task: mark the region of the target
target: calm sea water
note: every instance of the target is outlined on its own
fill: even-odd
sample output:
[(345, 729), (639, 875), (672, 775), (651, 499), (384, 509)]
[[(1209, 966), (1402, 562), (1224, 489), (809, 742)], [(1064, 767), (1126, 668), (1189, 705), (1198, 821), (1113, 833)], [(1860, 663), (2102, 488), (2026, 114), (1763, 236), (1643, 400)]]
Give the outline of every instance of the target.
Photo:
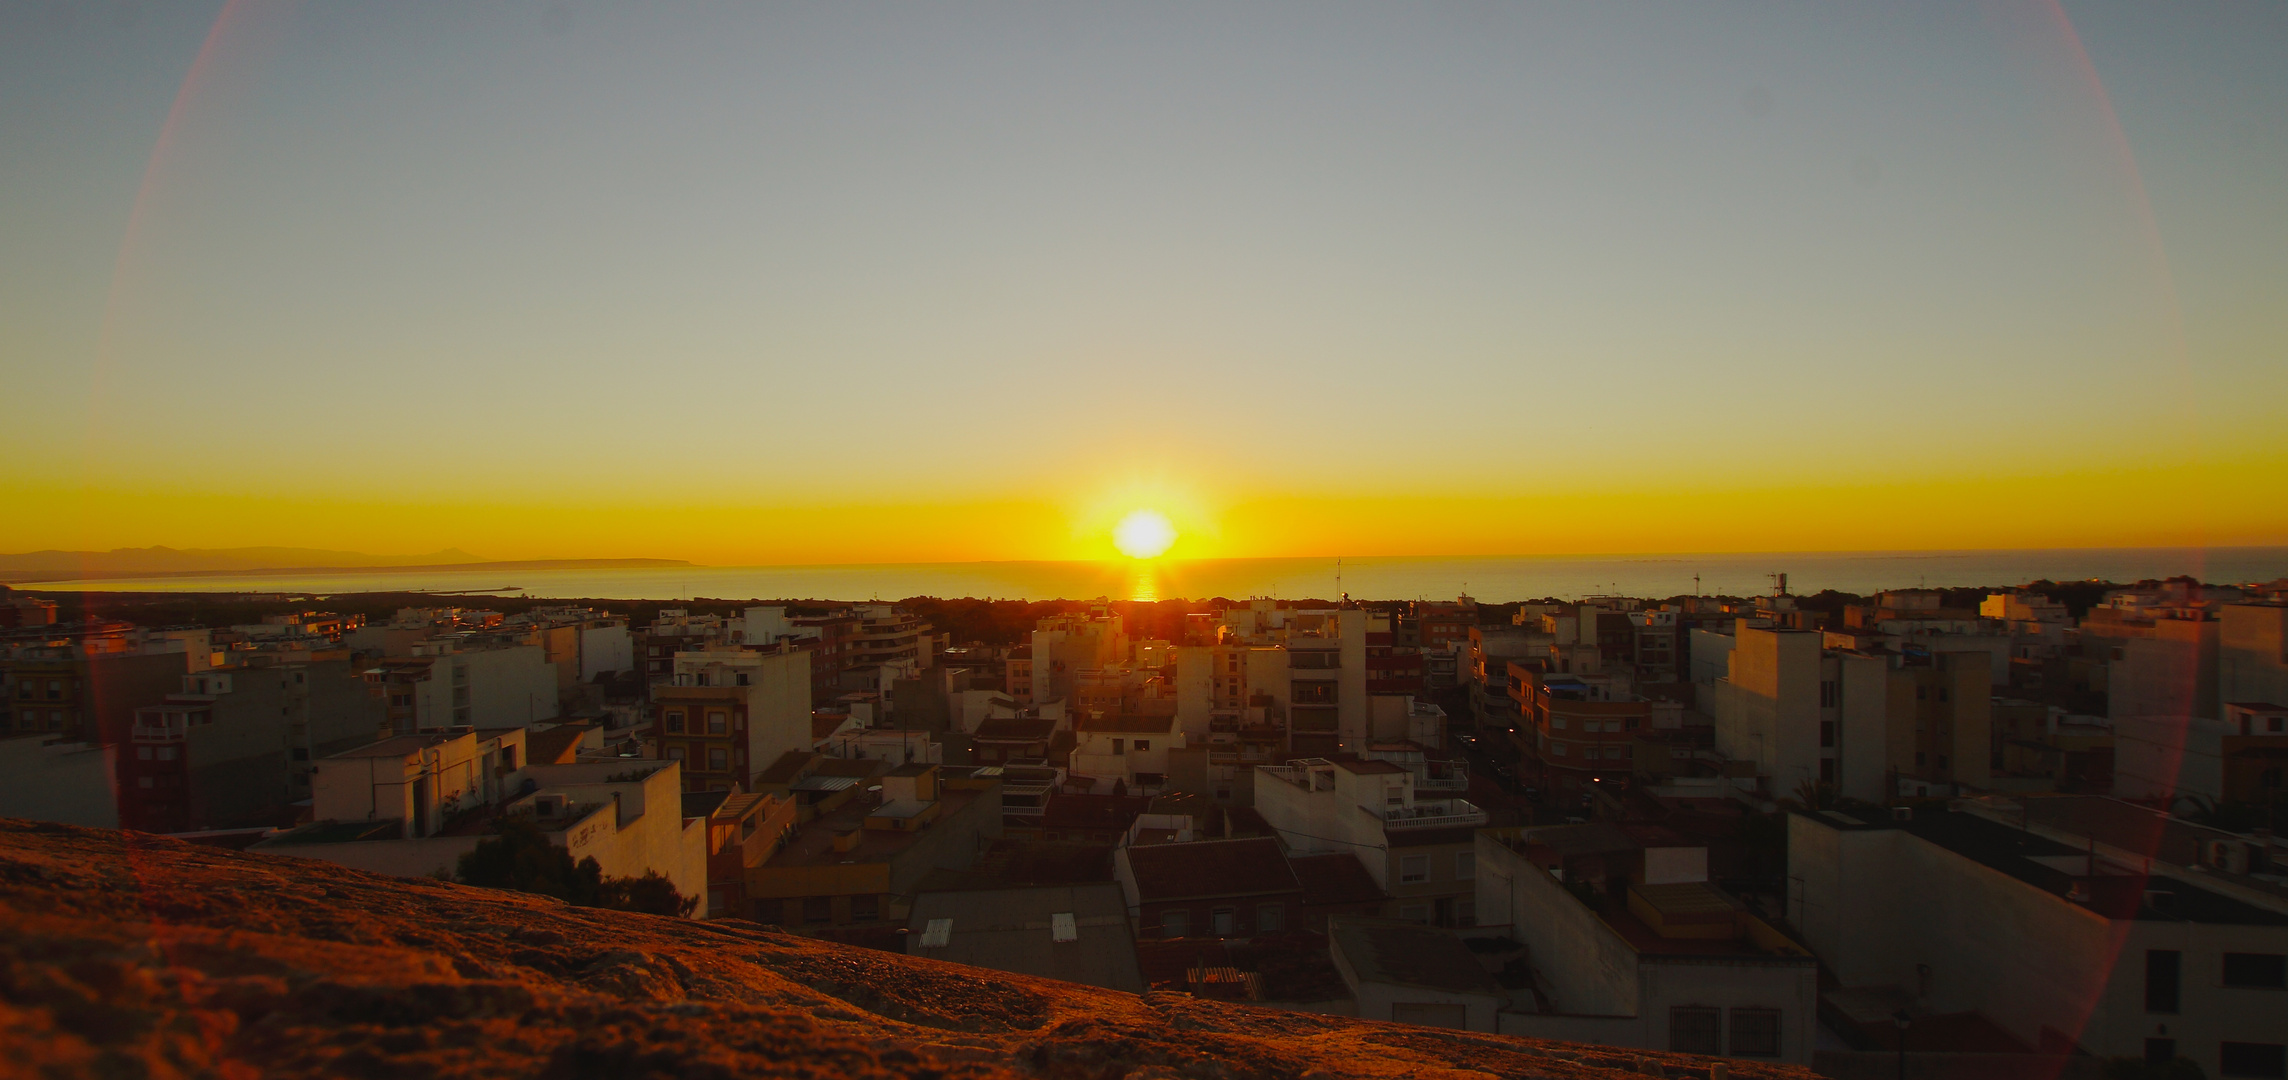
[(2266, 581), (2288, 576), (2288, 547), (2212, 549), (2098, 549), (1884, 553), (1800, 553), (1483, 557), (1363, 557), (1255, 559), (1135, 562), (988, 562), (933, 564), (548, 570), (361, 571), (340, 573), (248, 574), (70, 583), (69, 588), (93, 591), (263, 592), (490, 591), (551, 598), (888, 600), (914, 596), (1044, 599), (1146, 599), (1227, 597), (1331, 598), (1344, 591), (1359, 599), (1447, 599), (1465, 593), (1488, 602), (1609, 594), (1658, 598), (1682, 594), (1753, 595), (1770, 591), (1773, 573), (1788, 573), (1790, 591), (1803, 595), (1829, 588), (1863, 594), (1891, 588), (2011, 585), (2038, 579), (2130, 581), (2189, 573), (2213, 584)]

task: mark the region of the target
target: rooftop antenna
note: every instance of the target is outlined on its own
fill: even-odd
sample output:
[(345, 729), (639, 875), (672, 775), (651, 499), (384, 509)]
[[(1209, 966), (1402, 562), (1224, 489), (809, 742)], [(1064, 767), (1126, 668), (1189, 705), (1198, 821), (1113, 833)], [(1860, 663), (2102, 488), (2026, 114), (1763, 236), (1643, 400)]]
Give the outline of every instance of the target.
[(1701, 584), (1701, 575), (1698, 573), (1694, 573), (1694, 596), (1702, 595)]

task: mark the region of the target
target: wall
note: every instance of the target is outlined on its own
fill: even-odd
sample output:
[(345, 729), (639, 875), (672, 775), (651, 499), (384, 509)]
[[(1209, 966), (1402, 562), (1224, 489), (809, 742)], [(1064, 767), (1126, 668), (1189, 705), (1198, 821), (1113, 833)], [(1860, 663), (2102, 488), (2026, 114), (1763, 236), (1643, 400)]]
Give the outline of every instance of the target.
[(579, 678), (581, 682), (591, 682), (601, 673), (630, 671), (635, 669), (633, 635), (625, 623), (607, 626), (581, 628), (579, 639)]
[[(470, 710), (466, 724), (478, 727), (516, 727), (558, 716), (559, 689), (557, 668), (548, 662), (541, 645), (521, 645), (457, 653), (440, 661), (439, 670), (449, 663), (456, 666), (467, 665)], [(450, 673), (440, 670), (438, 674), (450, 679)]]
[(1730, 659), (1730, 675), (1715, 684), (1712, 699), (1716, 748), (1731, 759), (1756, 761), (1759, 774), (1770, 778), (1773, 791), (1792, 792), (1800, 783), (1818, 779), (1820, 650), (1823, 637), (1814, 632), (1740, 627)]
[(0, 817), (14, 817), (100, 828), (118, 828), (120, 824), (116, 791), (118, 744), (102, 746), (62, 741), (59, 736), (34, 734), (0, 740)]
[(1836, 714), (1838, 736), (1837, 769), (1839, 794), (1847, 797), (1880, 804), (1896, 794), (1885, 789), (1892, 760), (1889, 753), (1890, 725), (1889, 668), (1885, 658), (1844, 652), (1836, 657), (1840, 698)]
[(1481, 926), (1507, 924), (1513, 937), (1526, 945), (1532, 965), (1542, 976), (1555, 1010), (1575, 1014), (1635, 1017), (1640, 1009), (1636, 952), (1546, 871), (1530, 863), (1498, 838), (1495, 829), (1477, 833), (1477, 908)]

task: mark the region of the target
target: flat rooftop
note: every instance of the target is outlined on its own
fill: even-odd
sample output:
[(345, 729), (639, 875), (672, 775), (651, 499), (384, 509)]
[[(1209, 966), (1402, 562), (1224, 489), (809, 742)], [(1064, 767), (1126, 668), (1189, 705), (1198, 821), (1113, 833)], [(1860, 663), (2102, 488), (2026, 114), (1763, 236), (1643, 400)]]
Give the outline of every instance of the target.
[[(794, 839), (769, 861), (769, 866), (823, 866), (847, 863), (884, 861), (915, 844), (925, 833), (863, 828), (865, 819), (883, 806), (878, 798), (858, 797), (800, 827)], [(968, 789), (949, 789), (940, 791), (941, 817), (957, 814), (985, 792)], [(850, 851), (836, 851), (832, 845), (836, 833), (858, 829), (857, 845)]]
[[(1975, 814), (1957, 811), (1923, 811), (1907, 822), (1860, 822), (1862, 829), (1897, 829), (2064, 899), (2079, 881), (2090, 893), (2081, 905), (2109, 918), (2235, 925), (2288, 925), (2288, 916), (2172, 878), (2137, 874), (2076, 874), (2058, 867), (2087, 859), (2089, 848), (2060, 842)], [(2087, 812), (2092, 822), (2108, 821), (2128, 827), (2128, 831), (2092, 837), (2111, 846), (2152, 852), (2156, 861), (2171, 861), (2165, 836), (2174, 820), (2134, 805), (2098, 797), (2027, 798), (2027, 819), (2063, 830), (2070, 827), (2053, 823)], [(1857, 819), (1838, 814), (1815, 818), (1833, 827)], [(2176, 821), (2190, 833), (2231, 835)], [(2185, 855), (2193, 855), (2187, 838)], [(2042, 810), (2042, 803), (2061, 804)], [(2140, 822), (2126, 815), (2144, 815)]]

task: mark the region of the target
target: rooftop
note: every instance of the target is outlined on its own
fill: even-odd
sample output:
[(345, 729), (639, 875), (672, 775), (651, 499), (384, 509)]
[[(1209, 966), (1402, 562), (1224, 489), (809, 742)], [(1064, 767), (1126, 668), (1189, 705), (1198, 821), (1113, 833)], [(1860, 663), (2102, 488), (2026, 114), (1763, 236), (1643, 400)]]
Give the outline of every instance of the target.
[(441, 733), (437, 734), (397, 736), (360, 747), (333, 754), (331, 758), (340, 759), (406, 757), (413, 755), (424, 749), (444, 744), (459, 736), (454, 734)]
[(915, 898), (909, 922), (908, 952), (930, 958), (1139, 993), (1144, 989), (1122, 892), (1115, 883), (1095, 883), (955, 891), (921, 891)]
[[(2240, 925), (2288, 925), (2288, 916), (2180, 881), (2137, 873), (2087, 873), (2089, 848), (2062, 843), (1970, 812), (1925, 810), (1907, 822), (1866, 822), (1835, 813), (1817, 819), (1832, 827), (1900, 830), (2066, 900), (2081, 887), (2078, 903), (2107, 918)], [(2097, 797), (2060, 797), (2090, 804), (2104, 803), (2157, 817), (2134, 805)], [(2120, 814), (2115, 808), (2086, 806), (2095, 816), (2110, 818)], [(2133, 832), (2120, 839), (2133, 842), (2142, 838)], [(2058, 800), (2027, 799), (2030, 805)], [(2118, 840), (2104, 839), (2111, 846), (2126, 846)], [(2123, 817), (2124, 824), (2150, 827)]]
[(1051, 718), (1029, 717), (1002, 717), (987, 719), (981, 722), (972, 737), (981, 740), (1005, 740), (1032, 741), (1046, 739), (1054, 735), (1057, 721)]
[(1146, 846), (1128, 849), (1127, 856), (1140, 900), (1146, 903), (1194, 898), (1243, 896), (1298, 892), (1302, 886), (1276, 839), (1259, 837), (1243, 839)]
[(1335, 916), (1328, 921), (1334, 947), (1362, 982), (1420, 987), (1454, 993), (1500, 997), (1503, 992), (1459, 938), (1449, 932), (1420, 925), (1353, 916)]
[[(916, 843), (924, 833), (917, 831), (863, 828), (866, 818), (881, 808), (880, 799), (861, 795), (801, 826), (795, 836), (767, 865), (774, 867), (809, 867), (886, 861)], [(940, 792), (941, 817), (956, 814), (985, 792), (966, 789), (951, 789)], [(835, 851), (833, 843), (836, 832), (856, 832), (856, 844), (850, 851)]]
[(1176, 730), (1177, 720), (1176, 715), (1152, 716), (1121, 713), (1107, 716), (1083, 716), (1075, 720), (1074, 727), (1076, 731), (1102, 733), (1168, 734)]

